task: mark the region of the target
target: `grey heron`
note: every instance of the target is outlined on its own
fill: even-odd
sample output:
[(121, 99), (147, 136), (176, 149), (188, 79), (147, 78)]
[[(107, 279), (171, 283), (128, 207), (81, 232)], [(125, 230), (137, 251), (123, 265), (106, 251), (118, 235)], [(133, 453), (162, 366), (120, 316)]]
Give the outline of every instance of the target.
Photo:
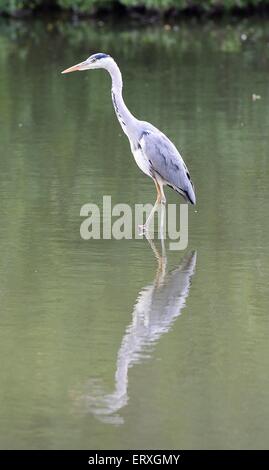
[(188, 169), (180, 154), (174, 145), (165, 134), (148, 122), (139, 120), (130, 112), (125, 103), (122, 94), (123, 85), (121, 72), (118, 66), (112, 57), (103, 53), (97, 53), (92, 55), (86, 60), (71, 67), (63, 71), (64, 74), (76, 71), (80, 71), (94, 69), (104, 69), (110, 74), (112, 81), (112, 100), (116, 115), (124, 132), (128, 137), (133, 155), (138, 166), (144, 173), (153, 179), (157, 190), (157, 199), (155, 205), (166, 202), (163, 186), (168, 185), (184, 197), (185, 201), (195, 204), (196, 200), (194, 188)]

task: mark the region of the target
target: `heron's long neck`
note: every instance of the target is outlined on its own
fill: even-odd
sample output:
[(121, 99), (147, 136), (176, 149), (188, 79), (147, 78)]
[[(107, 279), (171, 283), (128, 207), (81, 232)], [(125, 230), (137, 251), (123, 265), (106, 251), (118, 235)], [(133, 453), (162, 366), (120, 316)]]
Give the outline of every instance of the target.
[(136, 119), (131, 113), (127, 107), (123, 99), (122, 92), (123, 83), (122, 82), (122, 76), (119, 68), (115, 62), (114, 62), (110, 69), (108, 70), (111, 76), (112, 82), (112, 89), (111, 89), (113, 105), (118, 119), (122, 128), (127, 135), (131, 132), (134, 125)]

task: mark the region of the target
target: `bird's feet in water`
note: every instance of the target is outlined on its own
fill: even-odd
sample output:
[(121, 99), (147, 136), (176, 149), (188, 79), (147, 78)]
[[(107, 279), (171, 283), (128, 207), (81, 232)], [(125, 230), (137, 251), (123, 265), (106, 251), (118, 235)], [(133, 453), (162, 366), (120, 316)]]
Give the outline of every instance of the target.
[(138, 225), (138, 233), (140, 236), (144, 235), (149, 236), (149, 232), (150, 224), (154, 215), (154, 214), (158, 209), (159, 206), (161, 210), (161, 214), (164, 214), (164, 210), (166, 203), (166, 199), (164, 194), (159, 196), (158, 196), (154, 206), (153, 207), (150, 214), (147, 219), (144, 225)]
[(143, 225), (138, 225), (138, 235), (141, 236), (145, 235), (146, 234), (147, 236), (149, 228), (148, 224), (141, 224)]

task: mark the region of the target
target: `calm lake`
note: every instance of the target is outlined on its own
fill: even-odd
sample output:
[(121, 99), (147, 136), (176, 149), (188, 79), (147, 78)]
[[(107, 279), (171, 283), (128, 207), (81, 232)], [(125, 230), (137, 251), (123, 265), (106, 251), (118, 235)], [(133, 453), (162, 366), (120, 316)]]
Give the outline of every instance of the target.
[[(268, 85), (269, 37), (267, 24), (243, 21), (237, 24), (181, 23), (175, 27), (95, 24), (89, 21), (76, 22), (38, 20), (0, 21), (0, 195), (1, 201), (0, 262), (0, 448), (5, 449), (168, 449), (269, 448), (269, 304), (268, 291), (269, 259), (268, 244), (269, 90)], [(101, 70), (61, 76), (62, 70), (100, 51), (112, 54), (122, 70), (126, 103), (135, 115), (156, 125), (173, 140), (187, 163), (196, 187), (197, 207), (189, 206), (189, 246), (184, 252), (170, 250), (166, 239), (166, 256), (158, 263), (156, 255), (162, 251), (159, 239), (152, 245), (144, 238), (129, 240), (82, 240), (80, 236), (81, 206), (92, 201), (101, 206), (103, 195), (112, 195), (112, 203), (154, 203), (156, 187), (138, 169), (129, 148), (129, 144), (116, 119), (111, 101), (109, 76)], [(166, 189), (167, 201), (179, 204), (184, 201), (172, 190)]]

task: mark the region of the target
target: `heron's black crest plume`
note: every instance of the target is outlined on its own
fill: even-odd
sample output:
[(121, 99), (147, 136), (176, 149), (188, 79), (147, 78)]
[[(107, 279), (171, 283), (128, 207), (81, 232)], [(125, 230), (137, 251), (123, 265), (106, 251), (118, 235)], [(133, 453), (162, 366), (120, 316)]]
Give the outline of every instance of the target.
[(99, 60), (100, 59), (110, 57), (110, 56), (104, 53), (96, 53), (98, 54), (93, 54), (91, 57), (91, 59)]

